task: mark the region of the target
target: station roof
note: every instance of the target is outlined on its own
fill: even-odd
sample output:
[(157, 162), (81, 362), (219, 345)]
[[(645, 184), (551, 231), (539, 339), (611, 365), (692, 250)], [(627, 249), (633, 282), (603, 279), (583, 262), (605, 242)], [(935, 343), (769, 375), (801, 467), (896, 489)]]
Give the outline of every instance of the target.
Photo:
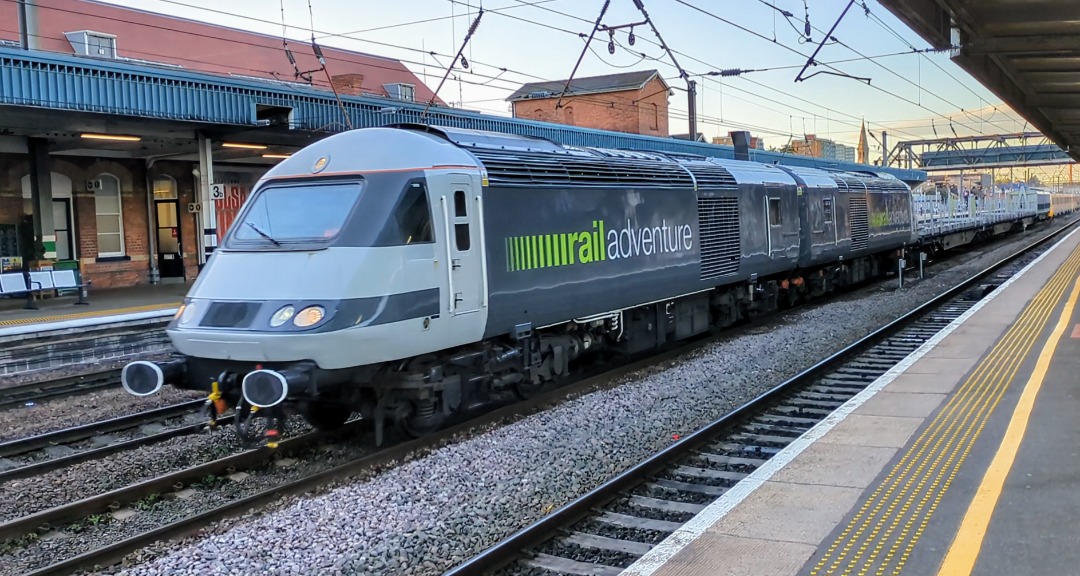
[[(600, 130), (483, 114), (442, 106), (426, 107), (423, 103), (365, 96), (342, 95), (338, 101), (329, 91), (287, 83), (224, 76), (184, 70), (163, 69), (130, 63), (0, 47), (0, 152), (24, 152), (24, 137), (47, 138), (54, 153), (100, 156), (106, 145), (115, 157), (193, 159), (199, 132), (216, 142), (266, 145), (257, 151), (230, 148), (225, 159), (215, 153), (215, 160), (265, 162), (264, 152), (285, 153), (348, 127), (360, 128), (405, 123), (418, 123), (540, 137), (565, 145), (733, 158), (732, 146)], [(752, 161), (846, 171), (884, 172), (908, 183), (925, 181), (926, 171), (878, 167), (751, 149)], [(89, 149), (85, 133), (139, 136), (138, 142), (95, 142), (93, 149)]]
[(1080, 0), (879, 0), (882, 4), (934, 47), (942, 49), (960, 45), (954, 61), (1023, 116), (1036, 128), (1068, 152), (1073, 159), (1080, 160)]

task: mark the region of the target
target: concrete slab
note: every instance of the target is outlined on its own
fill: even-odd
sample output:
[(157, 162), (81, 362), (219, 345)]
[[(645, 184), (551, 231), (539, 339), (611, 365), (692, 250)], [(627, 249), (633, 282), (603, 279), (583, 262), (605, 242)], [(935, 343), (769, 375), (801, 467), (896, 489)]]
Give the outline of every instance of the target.
[[(921, 374), (906, 372), (899, 376), (886, 388), (889, 392), (898, 393), (926, 393), (949, 394), (958, 386), (960, 378), (951, 379), (938, 376), (934, 374)], [(947, 360), (951, 362), (963, 362), (963, 360)]]
[(861, 414), (852, 414), (820, 439), (819, 443), (855, 446), (868, 446), (898, 449), (905, 446), (911, 437), (923, 422), (922, 418), (865, 415)]
[(845, 516), (858, 500), (863, 490), (858, 488), (768, 481), (706, 532), (782, 542), (793, 542), (817, 546)]
[(901, 393), (885, 391), (879, 393), (865, 403), (854, 413), (864, 415), (907, 417), (925, 418), (935, 411), (947, 396), (943, 394), (909, 393)]
[[(863, 490), (874, 481), (880, 469), (886, 465), (895, 455), (899, 448), (852, 445), (853, 444), (831, 444), (818, 442), (803, 452), (798, 460), (783, 469), (773, 476), (772, 481), (858, 488)], [(845, 470), (844, 474), (837, 474), (837, 470)]]
[[(905, 371), (903, 376), (920, 375), (925, 374), (943, 376), (937, 380), (944, 380), (944, 374), (953, 374), (962, 375), (968, 372), (975, 364), (978, 358), (963, 358), (965, 359), (936, 357), (928, 355), (928, 356), (921, 358)], [(895, 384), (890, 384), (890, 389), (891, 387)]]
[(706, 534), (683, 550), (656, 572), (654, 576), (685, 576), (707, 574), (714, 576), (791, 576), (814, 554), (815, 546), (803, 544), (735, 537), (719, 534)]

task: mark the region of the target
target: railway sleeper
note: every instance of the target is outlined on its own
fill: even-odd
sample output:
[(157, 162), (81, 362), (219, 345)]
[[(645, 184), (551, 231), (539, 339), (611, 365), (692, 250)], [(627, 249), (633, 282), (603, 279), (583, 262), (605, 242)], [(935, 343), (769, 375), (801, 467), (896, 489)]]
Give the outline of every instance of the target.
[(707, 461), (711, 464), (717, 466), (740, 467), (754, 469), (763, 465), (766, 461), (765, 459), (737, 457), (715, 454), (708, 452), (697, 452), (695, 456), (703, 460)]
[(684, 518), (687, 520), (702, 511), (707, 506), (704, 504), (685, 502), (657, 498), (646, 496), (634, 495), (629, 498), (627, 504), (632, 507), (641, 510), (646, 510), (663, 513), (665, 515), (677, 514), (680, 518)]
[(561, 574), (568, 574), (578, 576), (618, 576), (623, 569), (604, 565), (568, 559), (543, 553), (536, 553), (533, 557), (525, 561), (526, 566)]
[(782, 425), (797, 426), (803, 426), (808, 429), (818, 423), (819, 419), (796, 417), (766, 413), (757, 417), (758, 420)]
[(710, 498), (707, 502), (726, 493), (729, 487), (692, 483), (669, 479), (662, 479), (658, 478), (651, 483), (659, 487), (682, 492), (694, 493), (704, 495)]
[(563, 542), (583, 547), (625, 554), (629, 554), (640, 557), (649, 551), (653, 546), (645, 543), (607, 537), (576, 531), (562, 538)]
[(628, 515), (604, 510), (600, 516), (595, 518), (595, 521), (625, 528), (654, 531), (658, 532), (671, 533), (682, 527), (682, 523)]

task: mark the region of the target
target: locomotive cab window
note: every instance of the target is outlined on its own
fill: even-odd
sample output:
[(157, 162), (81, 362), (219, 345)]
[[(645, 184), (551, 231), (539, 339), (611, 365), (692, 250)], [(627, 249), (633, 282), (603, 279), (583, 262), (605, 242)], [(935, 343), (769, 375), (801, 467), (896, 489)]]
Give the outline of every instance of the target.
[(466, 197), (464, 191), (459, 190), (454, 193), (455, 217), (467, 217), (466, 204)]
[(825, 223), (832, 223), (833, 219), (833, 198), (824, 198), (823, 201), (823, 215)]
[(768, 200), (768, 217), (770, 226), (780, 226), (782, 223), (782, 215), (780, 198), (769, 197)]
[(433, 242), (432, 218), (425, 186), (417, 181), (409, 184), (397, 209), (396, 214), (402, 237), (401, 242), (406, 244), (429, 243)]
[(467, 199), (464, 191), (459, 190), (454, 192), (454, 202), (455, 220), (454, 229), (456, 249), (461, 252), (468, 251), (471, 245), (470, 236), (470, 226), (467, 219)]
[(338, 236), (360, 195), (362, 185), (352, 182), (348, 183), (336, 182), (331, 184), (307, 185), (286, 185), (265, 187), (258, 191), (239, 220), (231, 226), (231, 240), (244, 245), (257, 245), (269, 247), (280, 247), (283, 242), (326, 243)]

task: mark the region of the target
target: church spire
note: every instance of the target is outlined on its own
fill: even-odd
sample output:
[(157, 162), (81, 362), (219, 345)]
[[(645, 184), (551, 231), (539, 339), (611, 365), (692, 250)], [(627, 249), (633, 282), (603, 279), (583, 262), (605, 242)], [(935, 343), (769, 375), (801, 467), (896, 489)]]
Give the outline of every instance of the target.
[(861, 164), (869, 164), (869, 154), (865, 121), (864, 119), (862, 123), (857, 150), (857, 161)]

